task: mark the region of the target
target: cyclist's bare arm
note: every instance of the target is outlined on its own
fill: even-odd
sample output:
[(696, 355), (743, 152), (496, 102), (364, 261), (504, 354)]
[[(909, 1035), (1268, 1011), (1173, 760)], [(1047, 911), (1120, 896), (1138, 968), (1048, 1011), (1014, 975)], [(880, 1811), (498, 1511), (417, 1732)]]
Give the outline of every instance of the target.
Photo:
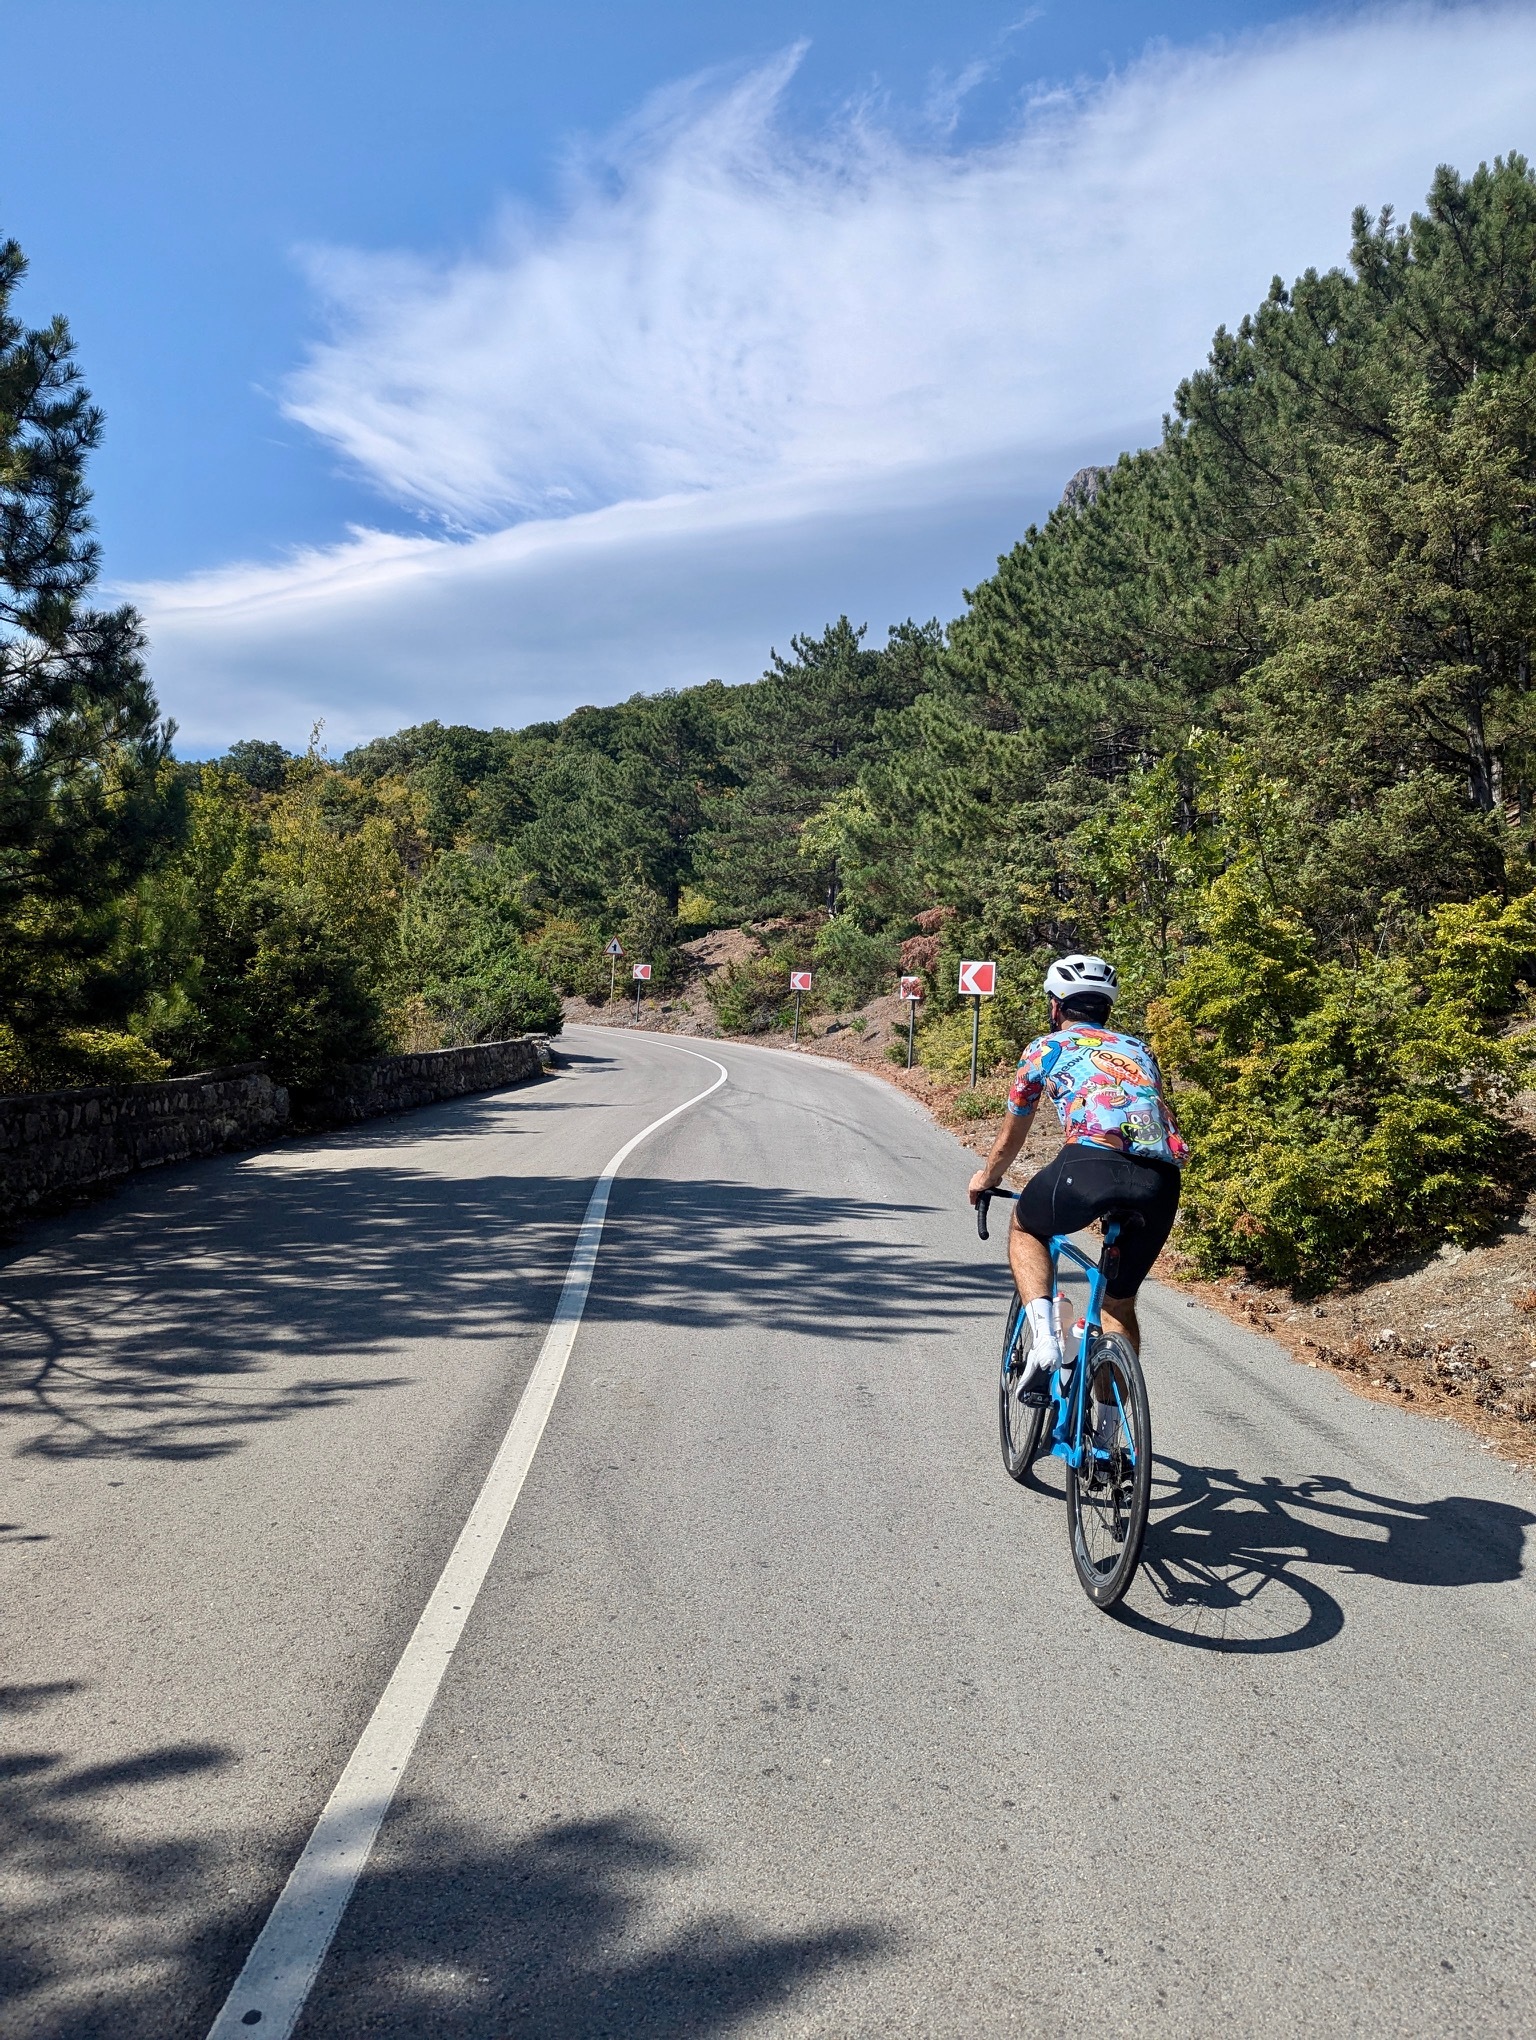
[(1022, 1147), (1032, 1124), (1034, 1113), (1033, 1108), (1026, 1114), (1007, 1113), (1001, 1130), (985, 1163), (971, 1179), (968, 1192), (970, 1202), (975, 1206), (982, 1194), (995, 1188), (1001, 1183), (1009, 1167)]

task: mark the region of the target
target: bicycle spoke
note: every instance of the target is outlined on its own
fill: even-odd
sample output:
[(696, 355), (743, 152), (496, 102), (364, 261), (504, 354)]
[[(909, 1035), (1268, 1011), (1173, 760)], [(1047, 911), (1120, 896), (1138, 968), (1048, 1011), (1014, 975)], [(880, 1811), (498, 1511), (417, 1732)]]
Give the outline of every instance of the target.
[(1031, 1337), (1027, 1318), (1016, 1302), (1009, 1313), (999, 1385), (999, 1437), (1004, 1466), (1011, 1478), (1021, 1482), (1027, 1480), (1037, 1447), (1044, 1413), (1018, 1401), (1018, 1386), (1027, 1365)]
[(1150, 1495), (1150, 1427), (1144, 1386), (1135, 1354), (1124, 1340), (1109, 1335), (1097, 1341), (1089, 1356), (1090, 1384), (1097, 1388), (1086, 1411), (1080, 1464), (1070, 1472), (1068, 1491), (1069, 1516), (1074, 1564), (1085, 1589), (1099, 1606), (1111, 1606), (1124, 1594), (1138, 1564)]

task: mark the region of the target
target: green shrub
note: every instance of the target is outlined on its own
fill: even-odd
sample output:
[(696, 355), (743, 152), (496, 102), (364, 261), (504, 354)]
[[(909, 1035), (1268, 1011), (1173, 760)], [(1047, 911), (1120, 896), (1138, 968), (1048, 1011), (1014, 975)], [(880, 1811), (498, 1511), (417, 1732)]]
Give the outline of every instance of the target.
[(656, 990), (673, 978), (675, 965), (674, 950), (678, 933), (677, 922), (664, 897), (652, 887), (632, 881), (620, 890), (618, 934), (626, 953), (620, 965), (621, 983), (625, 977), (628, 964), (650, 962), (653, 972), (649, 989)]
[[(526, 953), (532, 968), (550, 984), (569, 995), (600, 1003), (608, 998), (612, 972), (609, 958), (603, 954), (603, 939), (596, 929), (576, 919), (558, 917), (547, 920), (537, 935), (527, 942)], [(629, 982), (626, 968), (623, 983)]]
[[(917, 1059), (934, 1074), (954, 1079), (964, 1079), (969, 1075), (972, 1033), (972, 1008), (969, 998), (949, 1011), (924, 1018), (920, 1012), (916, 1042)], [(988, 1074), (1016, 1064), (1021, 1049), (1039, 1027), (1021, 1034), (1016, 1006), (987, 998), (982, 1001), (978, 1048), (978, 1074)]]
[(198, 933), (202, 944), (171, 991), (148, 1001), (136, 1020), (153, 1046), (184, 1071), (265, 1059), (280, 1084), (314, 1085), (337, 1065), (369, 1059), (387, 1046), (382, 999), (374, 981), (371, 959), (334, 927), (321, 904), (256, 880), (224, 888), (216, 899), (222, 915), (206, 909)]
[(950, 1108), (953, 1116), (965, 1121), (974, 1121), (999, 1115), (1006, 1109), (1007, 1089), (996, 1086), (984, 1086), (978, 1083), (975, 1089), (965, 1089), (956, 1096)]
[(422, 1001), (441, 1025), (443, 1046), (460, 1046), (508, 1038), (526, 1032), (558, 1033), (564, 1020), (558, 991), (531, 963), (526, 952), (513, 944), (474, 944), (456, 965), (422, 986)]
[(460, 1046), (524, 1033), (558, 1031), (563, 1021), (558, 987), (607, 986), (607, 970), (597, 955), (597, 933), (574, 919), (551, 919), (531, 942), (524, 937), (528, 921), (522, 874), (506, 851), (447, 852), (437, 858), (409, 902), (402, 923), (400, 982), (408, 1000), (396, 1011), (418, 1029), (423, 1011), (437, 1028), (442, 1046)]
[(1416, 969), (1401, 957), (1369, 961), (1356, 970), (1319, 959), (1298, 919), (1257, 902), (1230, 873), (1209, 890), (1206, 946), (1193, 952), (1151, 1014), (1154, 1041), (1169, 1072), (1185, 1080), (1176, 1107), (1191, 1148), (1179, 1242), (1203, 1274), (1244, 1264), (1265, 1278), (1311, 1289), (1402, 1252), (1486, 1238), (1519, 1211), (1527, 1185), (1527, 1147), (1498, 1110), (1526, 1067), (1526, 1052), (1491, 1031), (1462, 990), (1468, 941), (1486, 958), (1523, 939), (1533, 901), (1482, 914), (1460, 907), (1441, 911)]
[(882, 993), (895, 990), (899, 964), (899, 944), (894, 937), (867, 933), (848, 915), (831, 919), (815, 938), (811, 961), (816, 973), (816, 993), (821, 1005), (840, 1010), (858, 1006)]
[(700, 934), (720, 926), (725, 918), (723, 911), (717, 902), (692, 885), (684, 885), (681, 890), (676, 915), (676, 922), (679, 933)]
[(1484, 1018), (1506, 1012), (1514, 1003), (1522, 979), (1536, 973), (1536, 892), (1505, 903), (1490, 894), (1467, 903), (1442, 905), (1434, 916), (1434, 934), (1429, 960), (1430, 983), (1437, 996), (1462, 1003), (1470, 1013)]
[(267, 1059), (277, 1082), (302, 1086), (315, 1084), (340, 1065), (367, 1060), (381, 1053), (386, 1046), (381, 1003), (369, 979), (366, 962), (326, 924), (301, 912), (279, 912), (261, 931), (247, 971), (217, 1003), (221, 1041), (236, 1051), (232, 1060)]
[(159, 1081), (170, 1074), (171, 1064), (135, 1034), (103, 1028), (74, 1028), (63, 1030), (46, 1049), (26, 1049), (12, 1028), (0, 1023), (0, 1096), (44, 1090)]
[(789, 1026), (793, 1012), (793, 998), (788, 987), (788, 969), (771, 956), (732, 963), (708, 982), (707, 995), (721, 1029), (728, 1033), (757, 1033)]

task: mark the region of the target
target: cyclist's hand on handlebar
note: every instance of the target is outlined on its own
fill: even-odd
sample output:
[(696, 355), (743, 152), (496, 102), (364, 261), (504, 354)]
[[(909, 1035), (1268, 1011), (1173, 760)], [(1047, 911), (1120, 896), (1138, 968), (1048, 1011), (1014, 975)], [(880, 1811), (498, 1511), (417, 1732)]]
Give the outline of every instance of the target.
[(978, 1205), (982, 1196), (993, 1192), (998, 1187), (988, 1171), (984, 1166), (975, 1173), (968, 1187), (969, 1201), (973, 1207)]

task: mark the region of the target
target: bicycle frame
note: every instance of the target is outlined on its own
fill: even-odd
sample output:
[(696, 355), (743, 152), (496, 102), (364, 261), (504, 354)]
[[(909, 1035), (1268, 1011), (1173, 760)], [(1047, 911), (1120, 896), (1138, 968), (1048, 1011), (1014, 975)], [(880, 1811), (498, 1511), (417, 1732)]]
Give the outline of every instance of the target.
[[(1048, 1341), (1060, 1360), (1044, 1379), (1036, 1371), (1027, 1397), (1021, 1392), (1030, 1333), (1023, 1322), (1026, 1307), (1015, 1287), (1002, 1344), (997, 1410), (1000, 1449), (1007, 1476), (1025, 1486), (1043, 1455), (1064, 1461), (1064, 1494), (1073, 1567), (1088, 1598), (1103, 1611), (1117, 1606), (1129, 1587), (1141, 1562), (1151, 1498), (1152, 1432), (1144, 1375), (1133, 1343), (1102, 1327), (1107, 1291), (1120, 1288), (1119, 1244), (1128, 1228), (1144, 1223), (1135, 1207), (1110, 1205), (1102, 1214), (1103, 1248), (1096, 1261), (1064, 1233), (1039, 1240), (1049, 1256), (1048, 1309), (1060, 1312), (1063, 1268), (1081, 1271), (1088, 1282), (1080, 1329), (1072, 1342)], [(994, 1195), (1017, 1201), (1018, 1192), (989, 1190), (974, 1194), (978, 1235), (987, 1239), (987, 1206)], [(1041, 1316), (1042, 1306), (1031, 1302), (1027, 1308)]]
[[(1051, 1454), (1075, 1468), (1081, 1467), (1085, 1450), (1093, 1449), (1085, 1444), (1088, 1383), (1088, 1354), (1092, 1341), (1102, 1331), (1101, 1309), (1106, 1283), (1102, 1260), (1119, 1236), (1119, 1222), (1113, 1219), (1104, 1227), (1104, 1246), (1099, 1260), (1091, 1260), (1065, 1235), (1052, 1237), (1048, 1244), (1051, 1263), (1051, 1301), (1054, 1309), (1060, 1309), (1059, 1265), (1063, 1256), (1076, 1265), (1088, 1278), (1088, 1294), (1076, 1357), (1070, 1368), (1071, 1381), (1063, 1385), (1061, 1368), (1052, 1371), (1053, 1423)], [(1134, 1446), (1129, 1447), (1134, 1465)]]
[[(1101, 1308), (1107, 1285), (1103, 1261), (1121, 1233), (1120, 1220), (1111, 1218), (1104, 1226), (1104, 1245), (1098, 1261), (1091, 1259), (1066, 1235), (1053, 1236), (1048, 1243), (1051, 1268), (1051, 1300), (1053, 1309), (1060, 1309), (1059, 1266), (1064, 1256), (1088, 1277), (1088, 1295), (1077, 1353), (1069, 1369), (1053, 1369), (1050, 1382), (1052, 1426), (1050, 1453), (1075, 1469), (1081, 1468), (1085, 1452), (1093, 1450), (1087, 1438), (1088, 1353), (1093, 1340), (1102, 1331)], [(1018, 1193), (997, 1188), (981, 1195), (978, 1205), (978, 1233), (986, 1239), (986, 1207), (993, 1195), (1016, 1202)], [(1136, 1464), (1134, 1444), (1117, 1387), (1114, 1396), (1120, 1408), (1132, 1465)], [(1070, 1372), (1070, 1381), (1063, 1383), (1063, 1372)]]

